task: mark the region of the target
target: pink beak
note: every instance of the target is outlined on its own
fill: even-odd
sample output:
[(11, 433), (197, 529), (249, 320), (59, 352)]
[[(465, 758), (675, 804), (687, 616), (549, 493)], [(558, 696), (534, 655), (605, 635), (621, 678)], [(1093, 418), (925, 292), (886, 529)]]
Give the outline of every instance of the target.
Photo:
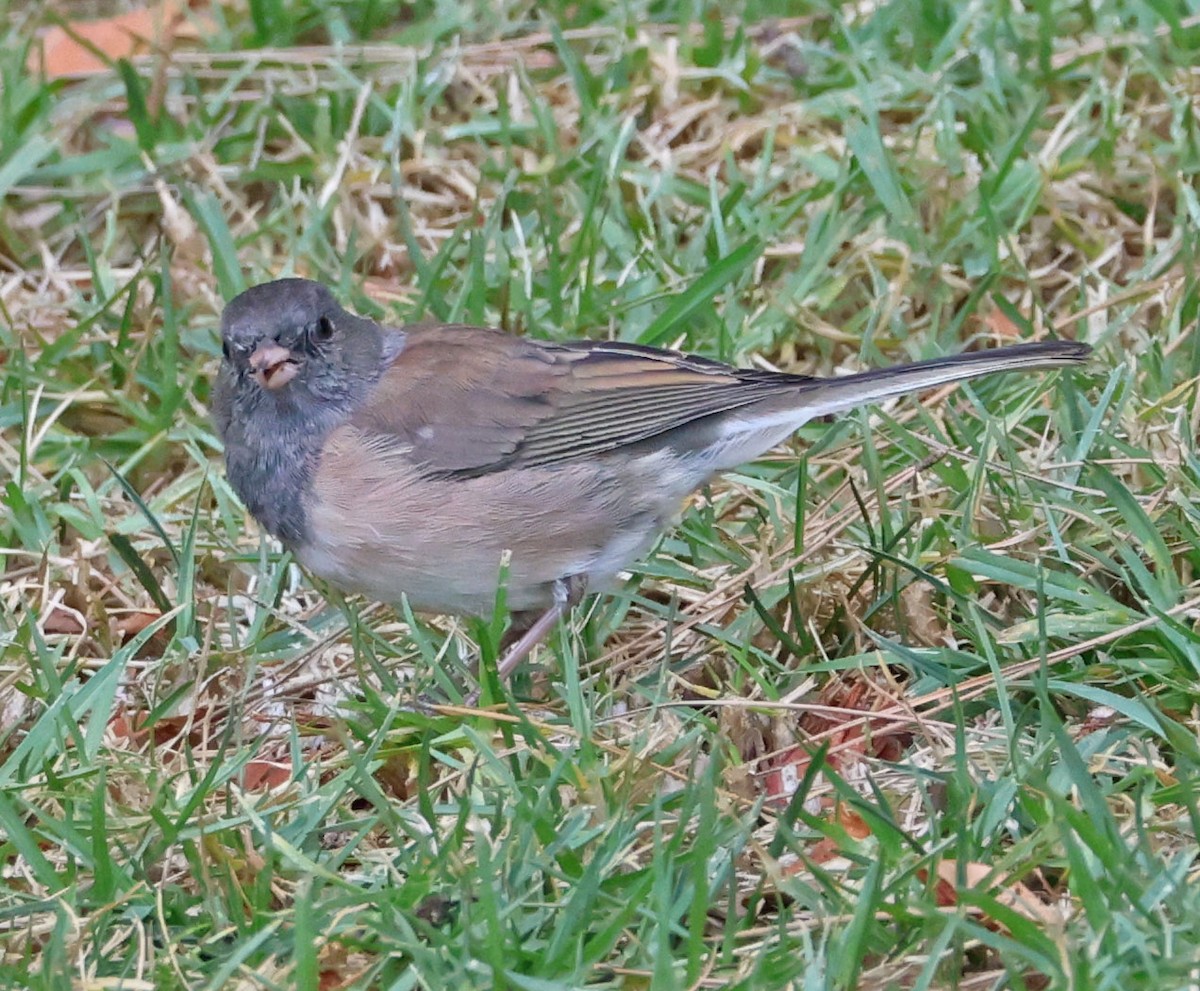
[(298, 371), (298, 365), (293, 359), (289, 350), (277, 344), (261, 344), (251, 355), (249, 359), (250, 368), (256, 379), (264, 388), (272, 390), (280, 388), (295, 377)]

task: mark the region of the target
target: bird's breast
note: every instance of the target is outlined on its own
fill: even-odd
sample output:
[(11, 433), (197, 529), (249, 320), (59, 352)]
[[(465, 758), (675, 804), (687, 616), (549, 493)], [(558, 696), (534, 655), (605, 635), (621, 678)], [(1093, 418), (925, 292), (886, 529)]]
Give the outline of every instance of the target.
[(333, 433), (319, 458), (306, 508), (308, 523), (307, 540), (295, 549), (301, 564), (340, 587), (391, 603), (404, 595), (416, 610), (442, 613), (491, 615), (504, 562), (508, 561), (506, 603), (510, 610), (538, 610), (550, 605), (556, 580), (584, 574), (592, 590), (605, 586), (648, 549), (692, 486), (676, 471), (669, 453), (658, 452), (632, 459), (600, 459), (536, 468), (505, 468), (479, 476), (452, 478), (425, 475), (403, 447), (374, 444), (349, 425)]

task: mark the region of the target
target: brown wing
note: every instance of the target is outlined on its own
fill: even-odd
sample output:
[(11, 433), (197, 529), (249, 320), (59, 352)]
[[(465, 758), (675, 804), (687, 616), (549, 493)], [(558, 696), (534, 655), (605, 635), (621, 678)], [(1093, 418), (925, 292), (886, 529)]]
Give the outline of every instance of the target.
[(510, 466), (540, 466), (596, 455), (656, 437), (708, 416), (742, 408), (796, 388), (805, 378), (774, 373), (739, 370), (713, 361), (637, 345), (585, 342), (563, 345), (544, 344), (485, 329), (456, 327), (405, 328), (406, 342), (363, 409), (354, 418), (356, 425), (395, 439), (411, 449), (413, 460), (437, 474), (476, 475)]

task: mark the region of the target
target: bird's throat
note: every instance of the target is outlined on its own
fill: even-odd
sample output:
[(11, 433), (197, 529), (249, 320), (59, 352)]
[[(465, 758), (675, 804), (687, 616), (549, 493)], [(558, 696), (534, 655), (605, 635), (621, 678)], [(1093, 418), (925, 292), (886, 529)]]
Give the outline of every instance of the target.
[(240, 498), (260, 524), (289, 547), (299, 546), (308, 540), (307, 498), (311, 488), (313, 466), (323, 436), (300, 436), (298, 431), (273, 431), (261, 429), (262, 419), (256, 417), (254, 435), (244, 427), (240, 444), (226, 444), (227, 477)]

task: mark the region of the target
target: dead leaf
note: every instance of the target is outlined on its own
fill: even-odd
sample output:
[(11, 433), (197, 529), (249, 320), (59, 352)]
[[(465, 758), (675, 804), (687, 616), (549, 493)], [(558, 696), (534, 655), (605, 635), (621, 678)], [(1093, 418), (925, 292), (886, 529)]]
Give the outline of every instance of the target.
[(185, 6), (177, 0), (164, 0), (161, 4), (135, 10), (103, 19), (71, 22), (50, 28), (30, 51), (28, 66), (32, 72), (42, 71), (50, 79), (91, 75), (109, 71), (111, 62), (170, 48), (176, 39), (200, 37), (197, 21), (184, 17)]
[(927, 646), (946, 646), (948, 630), (933, 605), (933, 589), (927, 582), (915, 581), (904, 587), (900, 594), (901, 610), (911, 636), (920, 643)]
[(47, 635), (78, 635), (83, 633), (86, 628), (86, 624), (79, 612), (56, 604), (50, 610), (41, 623), (42, 632)]
[[(121, 643), (126, 643), (163, 615), (157, 611), (138, 611), (123, 615), (115, 621), (113, 628)], [(151, 635), (147, 641), (139, 648), (135, 655), (137, 659), (157, 658), (162, 657), (171, 641), (174, 629), (173, 620)]]
[(126, 710), (117, 713), (109, 719), (108, 728), (116, 738), (127, 740), (132, 744), (140, 746), (152, 735), (155, 747), (163, 747), (176, 742), (182, 743), (181, 736), (185, 730), (189, 730), (186, 743), (196, 747), (201, 743), (201, 737), (193, 724), (189, 727), (189, 716), (162, 716), (155, 721), (152, 728), (147, 726), (149, 712), (144, 710), (135, 711)]
[(1004, 311), (999, 308), (995, 308), (982, 317), (981, 321), (988, 330), (997, 337), (1007, 339), (1021, 338), (1021, 330), (1008, 316)]
[(807, 749), (797, 746), (793, 746), (771, 758), (769, 763), (770, 769), (763, 778), (767, 799), (776, 804), (786, 804), (794, 794), (807, 771), (811, 756)]
[(844, 802), (838, 802), (836, 809), (836, 818), (838, 822), (852, 838), (862, 841), (871, 835), (870, 828), (864, 819)]
[[(894, 720), (862, 720), (863, 714), (893, 704), (888, 694), (879, 690), (869, 678), (861, 677), (832, 681), (821, 691), (820, 702), (828, 711), (804, 713), (800, 721), (800, 728), (812, 738), (829, 740), (828, 762), (837, 769), (844, 770), (863, 757), (891, 760), (899, 759), (911, 743), (913, 732), (898, 726)], [(845, 710), (845, 716), (836, 716), (830, 710)]]
[[(977, 862), (967, 862), (961, 866), (961, 877), (966, 888), (985, 890), (1000, 904), (1041, 925), (1059, 927), (1065, 921), (1061, 912), (1056, 906), (1048, 904), (1023, 882), (1009, 880), (1008, 875), (994, 870), (990, 865)], [(958, 861), (949, 859), (940, 861), (936, 868), (935, 900), (939, 906), (949, 907), (959, 903), (960, 866)], [(992, 929), (1005, 928), (994, 919), (985, 919)], [(922, 870), (919, 874), (924, 881), (929, 875)]]
[(246, 765), (243, 773), (242, 788), (246, 791), (269, 790), (288, 783), (292, 780), (293, 772), (291, 762), (285, 761), (250, 760)]
[(741, 758), (741, 762), (730, 767), (724, 772), (724, 784), (731, 791), (748, 800), (752, 800), (756, 793), (757, 785), (751, 764), (770, 749), (766, 744), (764, 730), (764, 720), (760, 715), (740, 706), (729, 706), (718, 709), (718, 715), (721, 737), (733, 747)]
[[(806, 854), (807, 863), (822, 865), (844, 856), (836, 841), (830, 837), (826, 836), (817, 841)], [(807, 867), (806, 861), (798, 860), (792, 873), (797, 873)]]
[(375, 773), (376, 779), (386, 793), (390, 794), (402, 802), (406, 802), (415, 795), (418, 787), (417, 767), (414, 759), (408, 754), (402, 752), (387, 758)]
[(319, 950), (320, 967), (317, 986), (320, 991), (333, 991), (351, 985), (363, 975), (373, 962), (373, 958), (366, 954), (355, 951), (349, 951), (344, 944), (335, 940), (331, 940), (323, 943)]
[(341, 988), (346, 986), (349, 979), (339, 971), (331, 969), (322, 969), (319, 974), (318, 985), (318, 991), (336, 991)]

